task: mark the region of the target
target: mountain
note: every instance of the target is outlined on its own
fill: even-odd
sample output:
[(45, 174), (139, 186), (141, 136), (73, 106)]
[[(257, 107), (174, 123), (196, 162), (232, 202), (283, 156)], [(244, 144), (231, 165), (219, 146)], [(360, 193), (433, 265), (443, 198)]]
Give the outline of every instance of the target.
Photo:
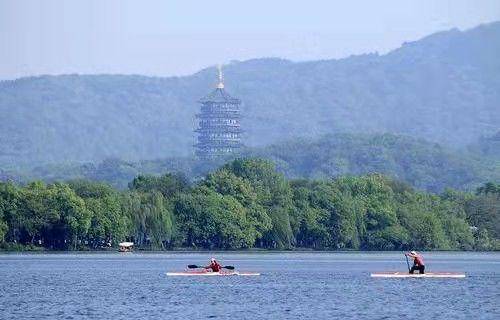
[[(419, 189), (434, 192), (441, 192), (447, 188), (469, 191), (488, 181), (500, 181), (500, 160), (492, 160), (474, 157), (469, 154), (457, 152), (424, 140), (390, 134), (334, 134), (315, 139), (302, 138), (264, 147), (246, 149), (240, 157), (269, 159), (276, 164), (276, 168), (288, 178), (326, 179), (348, 175), (361, 175), (373, 173), (380, 173), (409, 184)], [(192, 157), (179, 157), (135, 162), (129, 162), (117, 159), (109, 159), (97, 164), (64, 164), (40, 166), (24, 173), (4, 172), (5, 176), (15, 177), (24, 182), (36, 179), (48, 181), (57, 181), (73, 179), (87, 179), (107, 182), (118, 188), (126, 188), (128, 183), (140, 174), (162, 175), (168, 172), (180, 172), (195, 181), (231, 159), (224, 159), (211, 163), (199, 161)]]
[[(500, 21), (465, 31), (453, 30), (437, 33), (417, 41), (408, 43), (386, 55), (370, 54), (341, 59), (295, 63), (279, 59), (259, 59), (232, 63), (224, 67), (226, 84), (229, 93), (243, 101), (242, 110), (246, 146), (256, 147), (300, 137), (312, 138), (339, 132), (364, 133), (393, 133), (407, 135), (454, 147), (465, 147), (483, 136), (490, 136), (499, 131), (500, 117)], [(114, 156), (129, 161), (192, 155), (195, 138), (196, 114), (200, 108), (197, 100), (211, 91), (216, 81), (216, 69), (208, 68), (190, 76), (164, 78), (117, 75), (68, 75), (25, 78), (0, 82), (0, 167), (7, 168), (38, 165), (47, 163), (100, 161)]]

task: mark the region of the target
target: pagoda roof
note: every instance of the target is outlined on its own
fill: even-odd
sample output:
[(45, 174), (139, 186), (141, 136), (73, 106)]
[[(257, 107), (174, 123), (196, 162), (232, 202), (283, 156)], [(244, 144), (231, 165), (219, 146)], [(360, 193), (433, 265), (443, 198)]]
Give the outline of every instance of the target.
[(222, 103), (239, 104), (240, 100), (236, 98), (231, 97), (224, 89), (225, 88), (218, 87), (209, 94), (198, 101), (201, 103)]

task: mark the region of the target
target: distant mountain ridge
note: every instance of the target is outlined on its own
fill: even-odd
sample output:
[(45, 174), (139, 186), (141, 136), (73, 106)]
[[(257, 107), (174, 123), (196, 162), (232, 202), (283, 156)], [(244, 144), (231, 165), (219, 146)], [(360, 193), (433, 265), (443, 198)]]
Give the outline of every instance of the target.
[[(407, 135), (461, 148), (484, 136), (491, 136), (500, 130), (500, 21), (462, 32), (457, 30), (440, 32), (410, 43), (385, 55), (369, 54), (342, 59), (295, 63), (279, 59), (259, 59), (232, 63), (224, 67), (227, 91), (233, 96), (242, 100), (243, 127), (247, 146), (256, 147), (300, 137), (316, 137), (337, 132), (368, 133), (388, 132)], [(44, 76), (0, 82), (0, 167), (28, 166), (46, 163), (100, 161), (111, 156), (132, 161), (192, 155), (195, 138), (197, 100), (211, 91), (216, 81), (215, 68), (207, 68), (191, 76), (163, 78), (113, 75), (85, 75)]]

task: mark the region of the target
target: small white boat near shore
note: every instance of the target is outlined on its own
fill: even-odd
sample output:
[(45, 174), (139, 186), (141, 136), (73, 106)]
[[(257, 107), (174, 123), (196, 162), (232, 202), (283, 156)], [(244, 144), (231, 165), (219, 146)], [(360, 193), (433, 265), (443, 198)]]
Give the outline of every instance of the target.
[(132, 242), (122, 242), (118, 244), (119, 246), (119, 252), (131, 252), (133, 251), (134, 243)]

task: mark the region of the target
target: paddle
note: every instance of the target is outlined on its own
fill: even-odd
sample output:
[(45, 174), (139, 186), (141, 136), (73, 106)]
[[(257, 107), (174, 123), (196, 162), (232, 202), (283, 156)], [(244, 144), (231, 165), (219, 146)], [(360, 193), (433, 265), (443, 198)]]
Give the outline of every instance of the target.
[(408, 268), (408, 272), (410, 272), (411, 268), (410, 270), (410, 265), (408, 260), (408, 256), (405, 254), (404, 254), (406, 259), (407, 267)]
[[(192, 265), (188, 265), (189, 270), (190, 269), (197, 268), (205, 268), (204, 266)], [(223, 266), (221, 267), (229, 270), (233, 270), (236, 268), (233, 266)]]

